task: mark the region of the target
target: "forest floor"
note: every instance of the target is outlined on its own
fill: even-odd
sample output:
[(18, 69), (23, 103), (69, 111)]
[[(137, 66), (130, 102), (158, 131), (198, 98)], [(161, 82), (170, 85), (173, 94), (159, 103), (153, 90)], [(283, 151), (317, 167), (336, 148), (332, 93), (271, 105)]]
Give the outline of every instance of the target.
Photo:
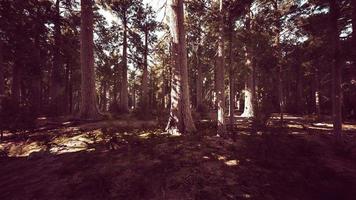
[(280, 199), (311, 199), (336, 200), (347, 199), (354, 200), (356, 196), (356, 148), (352, 148), (352, 142), (356, 142), (356, 125), (344, 124), (344, 132), (348, 147), (336, 150), (329, 122), (315, 123), (307, 117), (287, 116), (285, 129), (272, 126), (265, 130), (251, 130), (246, 120), (237, 118), (237, 124), (234, 131), (225, 137), (216, 137), (214, 129), (210, 122), (200, 122), (198, 125), (199, 133), (191, 136), (172, 136), (165, 133), (155, 121), (130, 121), (116, 120), (96, 122), (74, 122), (58, 120), (54, 122), (44, 118), (38, 120), (39, 128), (29, 131), (13, 133), (5, 132), (4, 138), (0, 143), (0, 199), (144, 199), (202, 199), (206, 200), (235, 199), (261, 199), (265, 200)]

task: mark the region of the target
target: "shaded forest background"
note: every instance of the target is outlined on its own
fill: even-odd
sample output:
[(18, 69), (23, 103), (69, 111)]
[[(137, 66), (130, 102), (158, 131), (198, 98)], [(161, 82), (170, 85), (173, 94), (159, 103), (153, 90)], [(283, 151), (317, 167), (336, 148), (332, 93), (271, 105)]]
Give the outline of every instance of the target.
[[(229, 112), (242, 111), (244, 116), (251, 117), (257, 115), (254, 106), (269, 113), (282, 111), (293, 114), (301, 114), (332, 115), (332, 71), (335, 61), (340, 69), (342, 99), (341, 103), (343, 119), (355, 119), (355, 47), (355, 37), (352, 28), (355, 21), (354, 1), (336, 1), (337, 43), (333, 40), (333, 14), (330, 10), (331, 1), (261, 1), (225, 1), (220, 15), (218, 3), (200, 0), (192, 0), (185, 3), (186, 14), (185, 21), (189, 86), (190, 99), (194, 113), (203, 114), (216, 108), (215, 78), (218, 44), (220, 33), (223, 40), (223, 56), (226, 72), (223, 76), (223, 103)], [(4, 120), (11, 122), (19, 122), (30, 121), (40, 116), (53, 116), (72, 115), (79, 112), (81, 101), (80, 34), (80, 2), (67, 0), (49, 1), (31, 1), (2, 1), (0, 5), (1, 13), (1, 45), (0, 90)], [(94, 31), (95, 83), (97, 108), (102, 112), (117, 115), (130, 111), (144, 117), (168, 112), (170, 105), (170, 91), (172, 79), (170, 34), (167, 25), (155, 17), (155, 12), (149, 5), (145, 5), (140, 1), (103, 1), (94, 4), (94, 16), (93, 21)], [(110, 23), (100, 14), (99, 9), (108, 9), (118, 20)]]

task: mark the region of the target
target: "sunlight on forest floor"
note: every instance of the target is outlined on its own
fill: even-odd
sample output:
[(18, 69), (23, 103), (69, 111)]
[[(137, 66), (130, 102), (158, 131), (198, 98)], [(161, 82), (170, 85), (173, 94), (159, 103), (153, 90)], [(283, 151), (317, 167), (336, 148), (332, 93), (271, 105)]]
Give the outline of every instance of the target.
[[(312, 132), (317, 134), (309, 134), (307, 129), (297, 126), (287, 126), (283, 129), (260, 130), (255, 134), (248, 130), (236, 131), (224, 137), (215, 137), (215, 130), (213, 125), (209, 123), (198, 124), (199, 133), (192, 136), (180, 136), (174, 137), (164, 133), (163, 129), (153, 128), (120, 128), (123, 122), (104, 121), (78, 124), (69, 122), (61, 127), (44, 128), (33, 132), (5, 134), (4, 140), (0, 144), (0, 150), (3, 152), (0, 157), (0, 199), (128, 199), (183, 199), (331, 199), (352, 199), (356, 194), (356, 149), (338, 156), (333, 149), (333, 136), (329, 135), (330, 131)], [(356, 133), (348, 132), (345, 136), (355, 139)], [(323, 122), (312, 126), (326, 126)], [(278, 130), (280, 134), (272, 133)]]

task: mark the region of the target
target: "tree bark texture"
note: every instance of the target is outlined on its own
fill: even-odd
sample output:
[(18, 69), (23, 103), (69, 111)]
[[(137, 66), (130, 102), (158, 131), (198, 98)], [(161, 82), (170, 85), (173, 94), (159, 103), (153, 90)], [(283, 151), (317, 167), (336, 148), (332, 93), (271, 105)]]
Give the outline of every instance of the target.
[(183, 0), (169, 0), (168, 4), (170, 11), (170, 30), (172, 38), (172, 60), (171, 95), (171, 101), (170, 116), (166, 130), (172, 133), (176, 132), (185, 133), (191, 133), (196, 131), (196, 129), (192, 118), (189, 98), (188, 77), (187, 61), (185, 32), (184, 23), (184, 19)]
[(96, 94), (95, 85), (94, 57), (93, 31), (93, 0), (81, 0), (81, 30), (80, 34), (81, 40), (81, 57), (80, 55), (81, 63), (81, 73), (82, 71), (81, 80), (81, 100), (79, 116), (85, 119), (95, 119), (99, 117), (99, 111), (98, 111)]

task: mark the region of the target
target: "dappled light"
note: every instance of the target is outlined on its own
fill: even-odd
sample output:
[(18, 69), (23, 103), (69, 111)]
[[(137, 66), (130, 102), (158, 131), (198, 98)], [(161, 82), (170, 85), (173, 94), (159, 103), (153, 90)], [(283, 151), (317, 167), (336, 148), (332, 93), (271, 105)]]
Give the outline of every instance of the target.
[(208, 200), (356, 200), (356, 0), (144, 0), (0, 0), (0, 200)]

